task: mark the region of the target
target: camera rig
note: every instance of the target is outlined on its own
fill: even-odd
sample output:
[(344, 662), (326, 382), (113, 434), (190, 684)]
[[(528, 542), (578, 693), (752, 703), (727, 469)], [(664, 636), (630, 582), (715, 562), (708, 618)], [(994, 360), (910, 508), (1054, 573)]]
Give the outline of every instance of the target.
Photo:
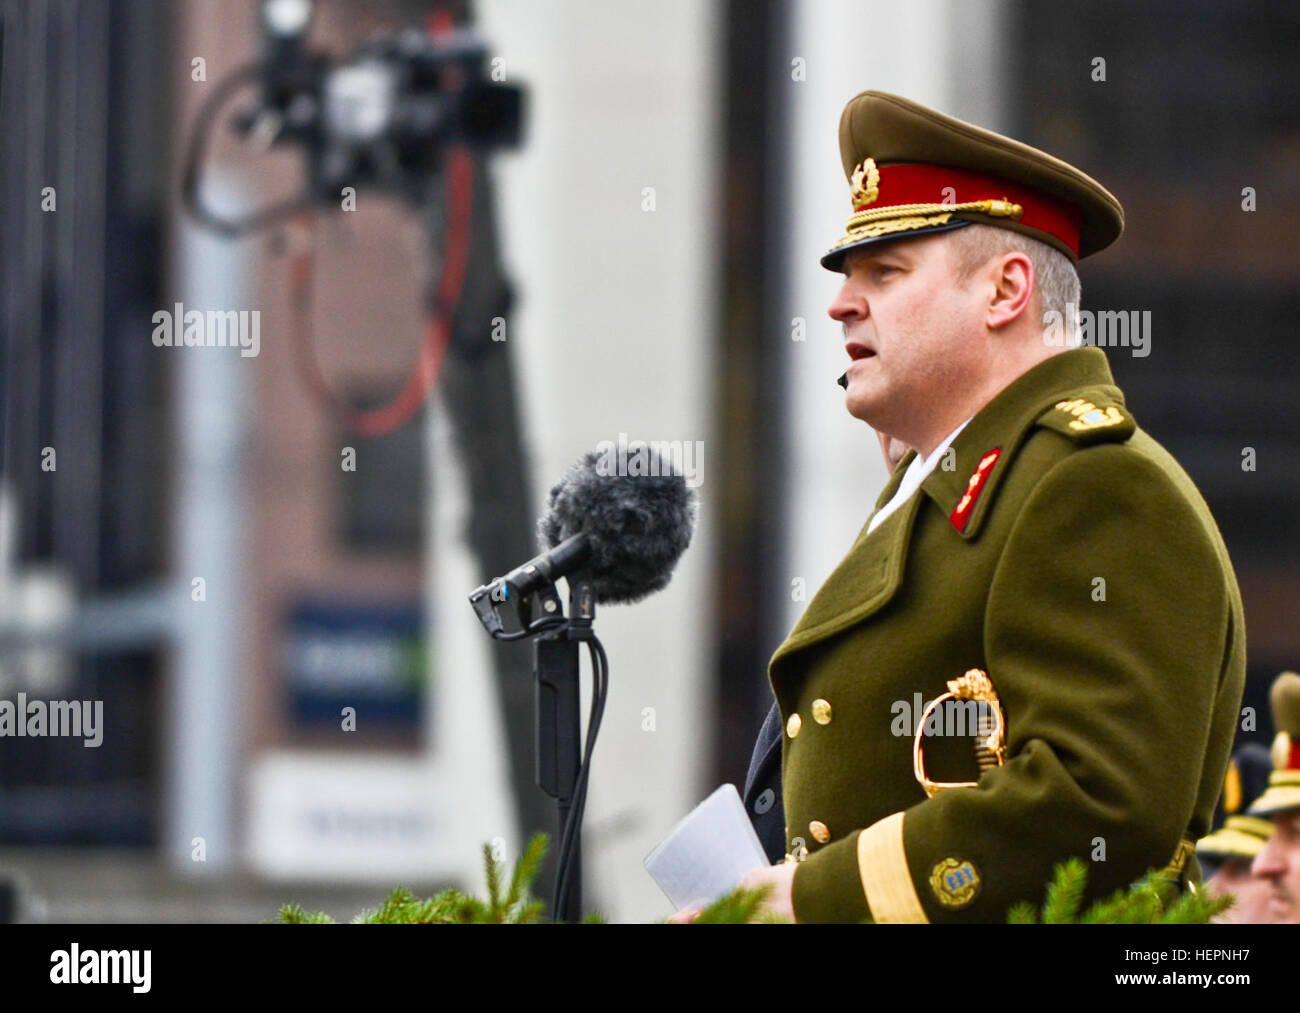
[[(339, 205), (343, 188), (372, 188), (423, 206), (430, 198), (430, 185), (441, 175), (448, 150), (462, 145), (478, 152), (518, 145), (522, 131), (522, 89), (493, 79), (485, 42), (473, 28), (444, 26), (425, 33), (412, 27), (366, 40), (344, 60), (305, 47), (306, 20), (285, 28), (264, 13), (266, 31), (263, 58), (237, 68), (219, 82), (199, 111), (183, 167), (183, 200), (196, 221), (220, 235), (236, 237), (281, 223), (306, 210)], [(234, 113), (229, 124), (263, 151), (274, 145), (296, 145), (306, 153), (306, 171), (300, 195), (238, 218), (216, 211), (207, 204), (202, 194), (202, 168), (220, 111), (234, 93), (253, 84), (261, 85), (258, 103)], [(278, 8), (274, 0), (263, 11)]]

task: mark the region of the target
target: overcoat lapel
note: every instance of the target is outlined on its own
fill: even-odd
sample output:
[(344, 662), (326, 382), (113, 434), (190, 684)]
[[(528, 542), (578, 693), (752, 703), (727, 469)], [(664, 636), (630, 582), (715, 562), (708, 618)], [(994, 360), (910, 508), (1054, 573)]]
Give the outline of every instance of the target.
[[(872, 533), (865, 524), (849, 552), (818, 591), (789, 635), (772, 657), (769, 670), (784, 656), (830, 636), (873, 615), (892, 598), (902, 579), (913, 524), (920, 504), (925, 498), (917, 491)], [(897, 467), (891, 487), (896, 490), (911, 454)], [(888, 501), (886, 495), (882, 493), (881, 504)], [(892, 489), (887, 487), (885, 492), (892, 496)]]
[[(1115, 386), (1103, 351), (1092, 347), (1073, 350), (1044, 361), (1017, 379), (974, 417), (952, 445), (959, 467), (953, 473), (936, 468), (917, 491), (870, 535), (866, 523), (850, 551), (818, 591), (788, 637), (775, 652), (769, 664), (769, 676), (781, 658), (827, 638), (875, 614), (892, 599), (902, 580), (915, 519), (922, 503), (933, 499), (947, 515), (954, 510), (970, 483), (975, 464), (995, 448), (999, 451), (973, 513), (958, 529), (967, 541), (975, 536), (994, 499), (995, 492), (1037, 416), (1049, 409), (1062, 391), (1083, 391), (1123, 406), (1123, 396)], [(916, 452), (911, 450), (900, 462), (877, 503), (877, 510), (893, 496)]]

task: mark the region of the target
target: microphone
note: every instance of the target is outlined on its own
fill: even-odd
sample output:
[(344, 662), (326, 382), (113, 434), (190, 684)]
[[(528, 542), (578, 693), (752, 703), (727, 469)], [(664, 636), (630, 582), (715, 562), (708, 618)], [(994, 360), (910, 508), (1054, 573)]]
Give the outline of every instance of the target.
[(649, 445), (647, 466), (637, 475), (604, 474), (610, 455), (592, 452), (580, 459), (549, 492), (546, 514), (538, 521), (538, 537), (544, 552), (522, 568), (534, 567), (549, 579), (565, 575), (571, 584), (587, 581), (598, 604), (633, 603), (666, 586), (679, 557), (690, 544), (696, 515), (696, 497), (683, 476), (672, 470), (653, 445)]
[(572, 588), (585, 584), (577, 614), (589, 618), (594, 604), (633, 603), (666, 586), (677, 561), (691, 540), (696, 513), (695, 495), (683, 476), (669, 469), (654, 446), (643, 445), (637, 449), (639, 473), (630, 475), (607, 474), (608, 455), (594, 452), (583, 456), (549, 492), (546, 512), (537, 524), (542, 553), (477, 589), (468, 597), (486, 630), (497, 639), (516, 639), (538, 632), (523, 614), (524, 629), (508, 634), (496, 605), (540, 594), (544, 610), (558, 619), (553, 581), (566, 576)]
[(520, 565), (499, 580), (509, 588), (501, 593), (508, 599), (509, 589), (513, 589), (520, 597), (532, 594), (578, 568), (590, 556), (590, 538), (585, 534), (577, 534), (551, 549)]

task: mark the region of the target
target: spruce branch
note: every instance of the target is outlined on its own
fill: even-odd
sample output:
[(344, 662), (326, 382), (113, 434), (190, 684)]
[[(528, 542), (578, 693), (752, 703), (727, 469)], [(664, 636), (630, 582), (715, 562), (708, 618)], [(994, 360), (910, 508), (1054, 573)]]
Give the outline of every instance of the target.
[[(1080, 914), (1079, 909), (1086, 884), (1087, 868), (1078, 858), (1072, 858), (1055, 866), (1053, 878), (1048, 886), (1041, 914), (1042, 924), (1204, 924), (1233, 904), (1232, 898), (1212, 898), (1202, 890), (1184, 892), (1161, 872), (1152, 870), (1127, 888), (1119, 888), (1108, 896), (1095, 902)], [(1041, 917), (1028, 902), (1020, 902), (1008, 909), (1007, 922), (1017, 924), (1036, 924)]]
[(488, 908), (493, 922), (504, 923), (505, 907), (504, 900), (501, 894), (501, 885), (502, 873), (500, 863), (494, 858), (492, 845), (486, 842), (483, 846), (483, 852), (488, 900)]
[[(377, 908), (365, 909), (352, 919), (353, 924), (514, 924), (536, 923), (544, 920), (545, 903), (532, 897), (530, 889), (540, 870), (547, 846), (546, 834), (538, 834), (529, 842), (511, 874), (508, 890), (502, 895), (507, 873), (503, 864), (494, 860), (490, 843), (483, 850), (487, 893), (486, 900), (449, 888), (431, 898), (421, 899), (404, 886), (396, 887)], [(279, 910), (276, 922), (282, 924), (332, 923), (333, 919), (322, 912), (307, 913), (298, 904), (285, 904)], [(604, 918), (597, 914), (584, 919), (585, 923), (603, 923)]]
[(521, 900), (527, 898), (532, 885), (540, 871), (542, 862), (546, 854), (548, 845), (547, 836), (539, 832), (528, 843), (516, 864), (512, 878), (506, 903), (511, 908)]
[(1048, 887), (1042, 913), (1042, 923), (1047, 924), (1068, 924), (1076, 922), (1082, 903), (1087, 876), (1086, 866), (1076, 857), (1072, 857), (1056, 867), (1053, 880)]
[(753, 888), (738, 888), (706, 907), (691, 924), (786, 924), (787, 920), (763, 909), (764, 903), (770, 895), (772, 888), (770, 883)]
[(276, 923), (281, 924), (335, 924), (334, 919), (324, 912), (306, 912), (299, 904), (286, 904), (281, 906), (278, 912)]

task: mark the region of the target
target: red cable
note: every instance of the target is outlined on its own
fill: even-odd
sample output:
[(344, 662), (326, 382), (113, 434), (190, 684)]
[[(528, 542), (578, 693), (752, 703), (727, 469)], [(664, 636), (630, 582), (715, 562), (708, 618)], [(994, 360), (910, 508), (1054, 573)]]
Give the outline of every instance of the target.
[[(293, 257), (290, 264), (291, 323), (289, 328), (300, 378), (310, 395), (342, 418), (347, 426), (359, 435), (371, 438), (383, 436), (401, 427), (419, 411), (439, 375), (467, 272), (472, 207), (473, 157), (464, 146), (449, 149), (446, 164), (447, 237), (438, 294), (417, 362), (403, 389), (385, 405), (372, 410), (359, 410), (337, 395), (326, 381), (312, 348), (310, 300), (314, 270), (315, 220), (309, 214), (302, 217), (310, 236), (305, 251)], [(430, 15), (429, 33), (435, 37), (451, 30), (451, 19), (445, 10)]]
[[(446, 166), (448, 198), (448, 232), (443, 269), (433, 318), (429, 322), (416, 365), (401, 391), (388, 403), (376, 409), (359, 410), (331, 390), (315, 357), (310, 335), (310, 297), (315, 255), (311, 245), (290, 264), (290, 288), (293, 311), (290, 329), (300, 377), (310, 394), (339, 416), (357, 434), (372, 438), (390, 433), (409, 421), (424, 403), (439, 374), (467, 272), (473, 160), (467, 149), (451, 150)], [(314, 242), (314, 220), (306, 220)]]

